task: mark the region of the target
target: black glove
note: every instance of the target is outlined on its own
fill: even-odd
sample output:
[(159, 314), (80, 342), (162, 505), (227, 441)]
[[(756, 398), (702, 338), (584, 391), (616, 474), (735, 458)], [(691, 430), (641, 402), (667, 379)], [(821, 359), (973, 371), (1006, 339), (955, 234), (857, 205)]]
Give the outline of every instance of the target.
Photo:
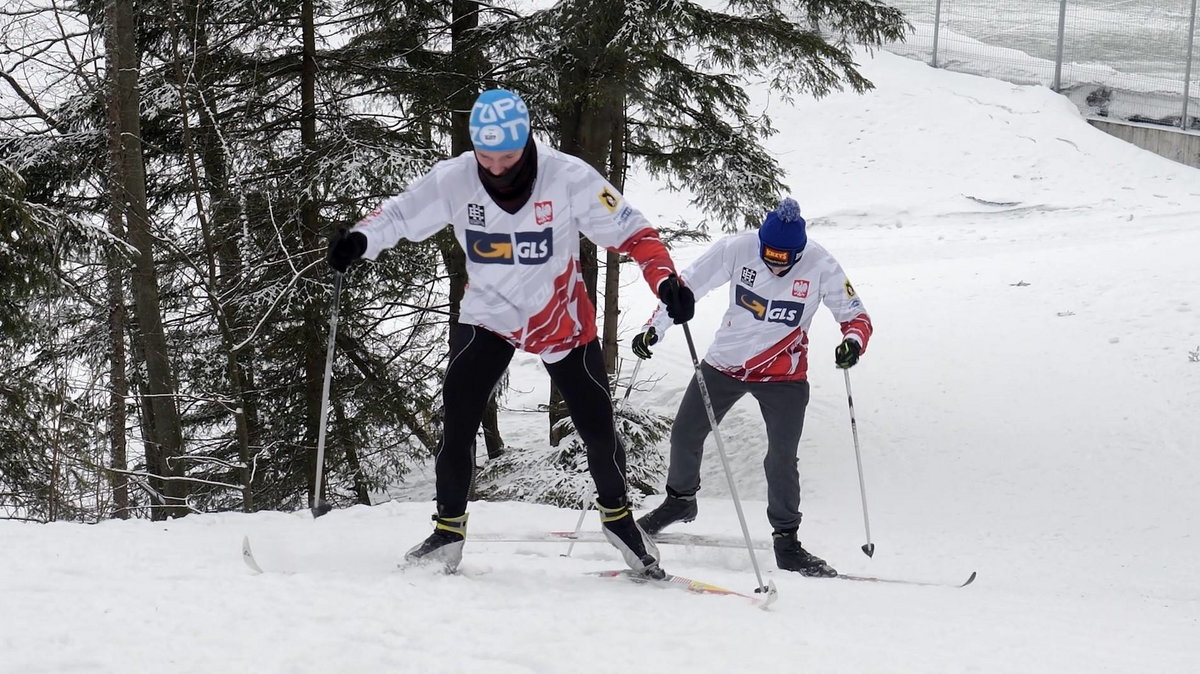
[(353, 263), (361, 258), (367, 249), (367, 238), (362, 232), (352, 231), (345, 228), (340, 228), (331, 238), (328, 246), (327, 261), (330, 266), (339, 273), (344, 273)]
[(835, 349), (835, 363), (838, 368), (845, 369), (852, 367), (857, 363), (861, 350), (859, 343), (855, 340), (846, 337)]
[(672, 318), (675, 324), (682, 324), (692, 319), (694, 315), (695, 301), (694, 293), (686, 286), (681, 283), (676, 275), (673, 274), (660, 283), (658, 290), (659, 298), (666, 307), (668, 315)]
[(649, 347), (657, 343), (658, 339), (655, 328), (649, 326), (646, 330), (633, 337), (632, 342), (632, 351), (640, 359), (648, 359), (652, 357), (652, 353)]

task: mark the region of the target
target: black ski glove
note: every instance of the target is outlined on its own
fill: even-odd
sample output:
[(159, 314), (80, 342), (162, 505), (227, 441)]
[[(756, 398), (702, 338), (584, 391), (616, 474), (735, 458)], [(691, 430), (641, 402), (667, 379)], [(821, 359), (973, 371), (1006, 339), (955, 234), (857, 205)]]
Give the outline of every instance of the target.
[(652, 357), (652, 353), (649, 347), (657, 343), (658, 339), (655, 328), (649, 326), (646, 330), (633, 337), (632, 342), (632, 351), (640, 359), (648, 359)]
[(672, 318), (675, 324), (682, 324), (692, 319), (694, 315), (695, 297), (691, 289), (681, 283), (677, 275), (673, 274), (659, 284), (658, 292), (659, 298), (666, 307), (668, 315)]
[(367, 238), (362, 232), (352, 231), (345, 228), (339, 228), (337, 232), (331, 237), (328, 246), (327, 261), (330, 266), (339, 273), (343, 273), (356, 261), (361, 259), (367, 248)]
[(861, 350), (859, 343), (855, 340), (846, 337), (835, 349), (835, 363), (837, 368), (844, 369), (850, 368), (857, 363)]

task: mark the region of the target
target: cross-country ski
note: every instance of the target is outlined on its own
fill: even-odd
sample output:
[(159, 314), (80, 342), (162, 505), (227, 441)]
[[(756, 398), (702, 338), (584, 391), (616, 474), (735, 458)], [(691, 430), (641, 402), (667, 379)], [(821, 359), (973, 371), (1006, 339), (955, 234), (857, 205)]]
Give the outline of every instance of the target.
[(0, 674), (211, 672), (457, 674), (733, 674), (1195, 674), (1200, 659), (1200, 280), (1200, 47), (1193, 2), (902, 0), (780, 3), (664, 2), (36, 2), (15, 0), (0, 18)]

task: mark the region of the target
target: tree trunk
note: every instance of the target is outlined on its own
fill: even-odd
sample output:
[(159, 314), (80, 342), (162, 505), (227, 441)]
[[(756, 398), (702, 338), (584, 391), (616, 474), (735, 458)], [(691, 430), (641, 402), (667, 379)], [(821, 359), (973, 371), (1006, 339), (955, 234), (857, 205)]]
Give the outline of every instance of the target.
[[(615, 158), (623, 156), (623, 150), (613, 146), (623, 146), (624, 126), (624, 93), (620, 86), (624, 80), (624, 55), (611, 45), (622, 25), (624, 2), (614, 1), (592, 9), (586, 19), (577, 16), (575, 23), (580, 28), (570, 39), (576, 52), (570, 66), (562, 71), (559, 80), (559, 101), (560, 150), (579, 157), (606, 177), (614, 174)], [(580, 238), (580, 265), (589, 296), (595, 305), (598, 292), (598, 250), (592, 242)], [(555, 447), (561, 439), (561, 433), (555, 433), (556, 424), (568, 415), (557, 389), (552, 386), (549, 404), (550, 442)], [(606, 321), (602, 339), (609, 340), (608, 330), (612, 331), (611, 357), (606, 353), (606, 365), (611, 373), (615, 364), (615, 321), (610, 329)], [(606, 298), (615, 294), (620, 283), (613, 283), (611, 291), (607, 287), (611, 277), (606, 271)], [(605, 303), (605, 315), (618, 310), (615, 300), (611, 307)]]
[[(194, 67), (197, 88), (202, 95), (197, 96), (199, 124), (196, 136), (196, 143), (209, 197), (213, 248), (216, 256), (215, 297), (231, 297), (243, 282), (243, 259), (239, 244), (242, 238), (241, 190), (231, 183), (231, 170), (214, 111), (207, 102), (219, 100), (219, 96), (211, 91), (210, 61), (206, 18), (198, 17), (193, 23), (196, 27), (192, 33), (196, 55)], [(239, 421), (244, 424), (244, 430), (237, 428), (240, 463), (240, 481), (243, 486), (243, 508), (248, 511), (255, 509), (253, 494), (262, 481), (263, 471), (255, 471), (255, 455), (250, 449), (263, 446), (258, 396), (255, 384), (255, 353), (251, 345), (231, 354), (233, 363), (228, 365), (232, 388), (236, 391), (242, 408)], [(221, 303), (219, 315), (223, 317), (223, 331), (228, 330), (231, 345), (240, 343), (248, 337), (249, 329), (242, 328), (242, 310), (237, 302)]]
[[(371, 505), (370, 491), (357, 452), (350, 449), (353, 445), (349, 445), (346, 454), (347, 466), (349, 470), (354, 489), (356, 503), (364, 505)], [(341, 424), (349, 423), (345, 417), (343, 409), (338, 409), (336, 420)]]
[[(316, 74), (314, 8), (312, 0), (303, 0), (301, 4), (302, 39), (301, 96), (300, 130), (304, 183), (300, 204), (301, 235), (306, 249), (313, 250), (320, 248), (319, 214), (316, 199), (316, 117), (315, 84)], [(322, 392), (329, 323), (328, 318), (316, 302), (308, 302), (305, 311), (305, 329), (304, 366), (306, 386), (305, 397), (308, 412), (303, 447), (309, 460), (294, 464), (307, 468), (308, 500), (310, 507), (315, 505), (318, 491), (325, 492), (315, 481), (320, 417), (327, 412), (322, 407)], [(322, 273), (326, 270), (320, 267), (318, 273)]]
[[(128, 479), (124, 471), (128, 470), (126, 429), (127, 417), (126, 397), (130, 391), (126, 371), (126, 353), (124, 337), (126, 313), (119, 255), (112, 254), (107, 261), (106, 275), (108, 298), (108, 335), (110, 352), (109, 389), (109, 405), (110, 481), (113, 503), (113, 518), (129, 519), (129, 498)], [(124, 240), (121, 210), (113, 204), (108, 209), (109, 232), (115, 240)]]
[(178, 460), (183, 451), (182, 431), (176, 403), (172, 364), (163, 325), (154, 251), (154, 238), (149, 221), (140, 128), (139, 57), (135, 44), (136, 30), (133, 3), (128, 0), (109, 0), (105, 5), (107, 63), (109, 80), (110, 158), (115, 191), (111, 199), (122, 209), (129, 241), (135, 249), (132, 291), (144, 350), (146, 381), (145, 395), (152, 411), (151, 437), (146, 438), (147, 445), (161, 457), (162, 494), (166, 499), (163, 509), (154, 513), (155, 517), (176, 517), (188, 514), (186, 482), (179, 479), (185, 470)]
[[(206, 191), (201, 179), (197, 158), (197, 149), (190, 122), (189, 97), (189, 84), (180, 50), (180, 33), (176, 16), (172, 7), (170, 21), (175, 71), (180, 100), (180, 117), (182, 124), (182, 137), (196, 211), (196, 215), (203, 239), (208, 281), (206, 295), (220, 334), (225, 357), (229, 391), (228, 395), (236, 401), (233, 407), (235, 433), (240, 469), (243, 511), (254, 512), (253, 490), (250, 483), (252, 472), (250, 464), (252, 456), (241, 367), (234, 350), (235, 342), (226, 313), (219, 299), (221, 291), (218, 275), (217, 248), (203, 195)], [(204, 23), (193, 18), (196, 9), (189, 4), (185, 9), (185, 24), (193, 27), (193, 35), (204, 35)], [(224, 185), (217, 182), (210, 182), (215, 194), (211, 195), (213, 202), (224, 198)], [(194, 52), (197, 56), (203, 51), (199, 45), (194, 45)]]
[[(603, 318), (602, 327), (602, 347), (606, 371), (615, 376), (618, 370), (618, 345), (620, 270), (620, 254), (606, 250)], [(613, 117), (614, 128), (612, 130), (607, 179), (623, 194), (626, 170), (625, 145), (626, 120), (622, 103), (621, 115)]]
[[(452, 0), (451, 49), (455, 73), (461, 76), (464, 86), (457, 87), (449, 102), (452, 110), (451, 123), (451, 154), (455, 156), (473, 149), (469, 133), (469, 116), (471, 107), (478, 92), (476, 86), (467, 86), (466, 83), (476, 81), (483, 69), (483, 57), (478, 49), (466, 46), (471, 31), (478, 27), (479, 3), (473, 0)], [(450, 279), (450, 325), (456, 325), (467, 281), (466, 258), (451, 229), (447, 228), (438, 236), (438, 245)], [(499, 455), (503, 442), (498, 423), (498, 396), (494, 390), (485, 409), (482, 425), (489, 458)]]
[(503, 454), (504, 444), (498, 429), (498, 395), (494, 391), (485, 410), (483, 421), (483, 428), (486, 451), (488, 459), (497, 458)]

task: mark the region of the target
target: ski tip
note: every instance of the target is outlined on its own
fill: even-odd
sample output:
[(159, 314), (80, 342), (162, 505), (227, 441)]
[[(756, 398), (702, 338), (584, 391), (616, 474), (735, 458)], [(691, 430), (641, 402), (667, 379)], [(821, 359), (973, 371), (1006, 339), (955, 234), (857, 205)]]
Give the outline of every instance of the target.
[(255, 574), (263, 574), (263, 570), (259, 565), (254, 557), (249, 540), (248, 535), (244, 535), (242, 543), (242, 558), (247, 567)]
[(873, 556), (875, 549), (875, 545), (872, 543), (866, 543), (861, 548), (866, 555), (873, 558)]
[(977, 572), (973, 571), (972, 572), (966, 581), (959, 586), (961, 587), (965, 587), (971, 584), (975, 581), (977, 576)]

